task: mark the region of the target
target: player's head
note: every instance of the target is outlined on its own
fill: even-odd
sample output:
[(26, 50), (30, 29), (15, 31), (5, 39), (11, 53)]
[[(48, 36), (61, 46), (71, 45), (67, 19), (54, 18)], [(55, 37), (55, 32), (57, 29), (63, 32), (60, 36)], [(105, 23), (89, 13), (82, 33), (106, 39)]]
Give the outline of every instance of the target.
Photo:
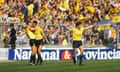
[(35, 19), (33, 22), (34, 27), (35, 26), (37, 25), (37, 21)]
[(77, 23), (76, 21), (76, 28), (81, 28), (82, 24), (82, 23), (78, 21)]
[(35, 23), (34, 23), (30, 21), (27, 22), (27, 27), (33, 32), (35, 32)]

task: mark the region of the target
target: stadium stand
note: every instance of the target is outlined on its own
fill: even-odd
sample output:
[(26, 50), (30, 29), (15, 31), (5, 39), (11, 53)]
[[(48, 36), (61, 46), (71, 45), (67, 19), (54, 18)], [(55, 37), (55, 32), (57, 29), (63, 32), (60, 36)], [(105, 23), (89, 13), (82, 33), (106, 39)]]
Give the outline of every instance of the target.
[[(50, 45), (47, 45), (48, 47), (52, 45), (52, 46), (59, 45), (67, 46), (71, 45), (72, 41), (71, 38), (71, 34), (65, 27), (65, 26), (74, 27), (74, 25), (76, 21), (81, 21), (85, 27), (93, 24), (95, 23), (98, 25), (92, 29), (85, 31), (83, 38), (85, 40), (83, 40), (86, 47), (105, 46), (109, 45), (108, 44), (108, 31), (110, 30), (110, 26), (113, 25), (117, 31), (116, 36), (115, 43), (115, 45), (117, 41), (118, 45), (120, 45), (120, 21), (120, 0), (0, 0), (0, 24), (1, 33), (0, 31), (2, 45), (0, 46), (5, 47), (9, 47), (9, 42), (8, 44), (9, 36), (9, 24), (14, 22), (15, 23), (15, 27), (17, 31), (17, 42), (16, 42), (19, 47), (21, 45), (28, 46), (28, 39), (25, 34), (25, 26), (27, 21), (29, 20), (34, 21), (32, 20), (36, 20), (38, 21), (40, 26), (42, 27), (48, 38), (50, 42)], [(113, 18), (116, 17), (117, 15), (117, 18)], [(114, 23), (113, 21), (114, 19)]]

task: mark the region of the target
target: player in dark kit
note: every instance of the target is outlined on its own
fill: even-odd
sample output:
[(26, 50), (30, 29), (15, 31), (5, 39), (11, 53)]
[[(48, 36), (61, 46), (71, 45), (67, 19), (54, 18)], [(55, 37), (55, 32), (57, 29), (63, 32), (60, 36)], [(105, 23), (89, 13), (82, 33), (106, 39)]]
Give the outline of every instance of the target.
[(14, 26), (13, 22), (11, 25), (10, 23), (10, 29), (11, 27), (10, 34), (10, 42), (11, 48), (15, 49), (16, 47), (16, 31), (14, 27)]

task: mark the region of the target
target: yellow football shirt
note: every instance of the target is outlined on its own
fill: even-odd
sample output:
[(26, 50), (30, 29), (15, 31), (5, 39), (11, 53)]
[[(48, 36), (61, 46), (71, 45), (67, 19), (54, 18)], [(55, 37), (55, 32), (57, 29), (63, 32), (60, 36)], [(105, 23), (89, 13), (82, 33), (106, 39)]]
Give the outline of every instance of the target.
[(82, 36), (84, 29), (83, 27), (79, 29), (75, 28), (72, 28), (72, 38), (74, 41), (78, 41), (82, 40)]
[(28, 35), (29, 39), (35, 39), (35, 35), (34, 32), (33, 32), (28, 28), (26, 28), (26, 34)]
[(35, 39), (38, 40), (42, 39), (43, 37), (42, 32), (43, 34), (43, 30), (38, 26), (36, 28), (35, 35)]

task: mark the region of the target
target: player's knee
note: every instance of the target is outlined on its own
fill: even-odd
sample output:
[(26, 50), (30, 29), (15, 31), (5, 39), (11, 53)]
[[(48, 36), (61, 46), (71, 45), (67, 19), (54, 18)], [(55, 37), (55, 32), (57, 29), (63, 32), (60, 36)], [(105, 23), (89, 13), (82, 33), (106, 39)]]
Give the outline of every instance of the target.
[(34, 54), (38, 53), (37, 52), (36, 49), (33, 49), (32, 52)]

